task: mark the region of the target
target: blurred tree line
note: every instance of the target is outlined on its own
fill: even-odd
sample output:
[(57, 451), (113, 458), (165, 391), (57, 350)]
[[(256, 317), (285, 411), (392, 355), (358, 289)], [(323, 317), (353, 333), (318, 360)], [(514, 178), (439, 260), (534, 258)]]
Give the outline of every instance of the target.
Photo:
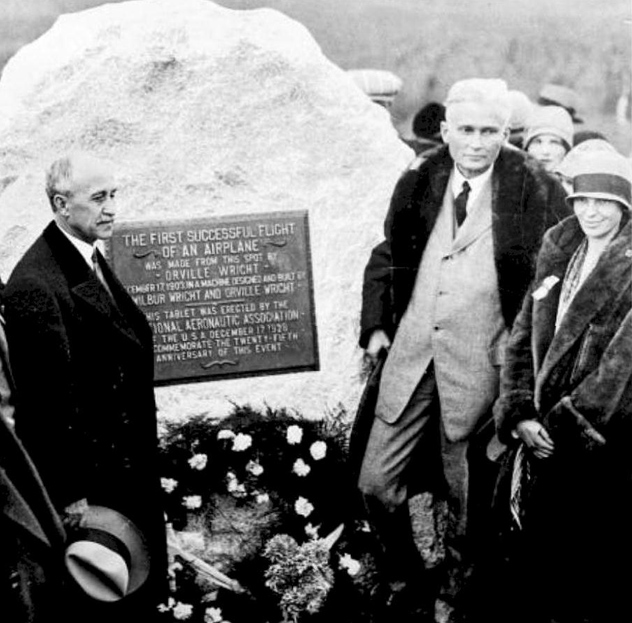
[[(275, 8), (304, 24), (309, 29), (327, 57), (344, 69), (371, 67), (390, 70), (398, 75), (405, 83), (392, 108), (394, 123), (401, 131), (420, 107), (429, 101), (441, 101), (450, 85), (456, 80), (469, 76), (504, 78), (512, 89), (519, 89), (533, 99), (544, 82), (557, 82), (573, 88), (580, 94), (587, 126), (618, 134), (612, 138), (626, 154), (630, 149), (629, 104), (625, 113), (629, 123), (616, 124), (614, 117), (622, 96), (630, 94), (632, 15), (632, 4), (627, 0), (433, 0), (217, 0), (218, 4), (234, 9)], [(50, 27), (58, 14), (102, 4), (104, 0), (2, 0), (0, 8), (0, 67), (21, 46), (37, 37)]]

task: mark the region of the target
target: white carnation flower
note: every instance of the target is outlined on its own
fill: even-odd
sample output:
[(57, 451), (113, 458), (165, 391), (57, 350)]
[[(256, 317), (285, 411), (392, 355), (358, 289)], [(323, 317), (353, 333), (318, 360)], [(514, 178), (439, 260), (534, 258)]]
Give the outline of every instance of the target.
[(309, 523), (304, 528), (305, 532), (310, 538), (314, 539), (318, 538), (319, 528), (319, 526), (314, 526), (310, 523)]
[(167, 478), (161, 478), (161, 485), (164, 490), (168, 493), (171, 493), (177, 487), (178, 483), (175, 479)]
[(323, 459), (326, 455), (327, 450), (327, 446), (326, 442), (322, 441), (315, 441), (310, 447), (310, 453), (314, 460), (319, 460)]
[(246, 466), (246, 470), (248, 471), (255, 476), (258, 476), (262, 474), (264, 470), (263, 466), (262, 466), (258, 463), (254, 461), (249, 461)]
[(300, 426), (296, 425), (290, 425), (287, 429), (286, 436), (288, 443), (292, 445), (300, 444), (303, 436), (303, 430)]
[(239, 481), (233, 472), (227, 472), (227, 491), (236, 497), (244, 497), (246, 494), (246, 490), (245, 485), (239, 482)]
[(193, 606), (191, 605), (178, 602), (173, 609), (173, 615), (175, 619), (180, 620), (185, 620), (191, 617), (193, 610)]
[(311, 467), (300, 458), (295, 461), (293, 468), (293, 472), (299, 476), (303, 477), (307, 475), (311, 471)]
[(233, 440), (233, 445), (232, 449), (235, 451), (244, 451), (252, 445), (252, 437), (247, 434), (238, 433)]
[(263, 504), (268, 503), (270, 499), (269, 494), (265, 493), (260, 493), (256, 495), (255, 500), (257, 504)]
[(190, 496), (183, 496), (183, 504), (186, 508), (191, 510), (196, 509), (201, 507), (202, 503), (201, 496), (197, 495)]
[(349, 554), (345, 554), (340, 556), (339, 562), (339, 566), (347, 571), (350, 576), (355, 576), (360, 572), (361, 568), (361, 563), (353, 558)]
[(314, 511), (314, 507), (307, 499), (303, 497), (299, 497), (295, 503), (294, 507), (297, 514), (302, 516), (307, 517)]
[(204, 623), (222, 623), (223, 619), (222, 612), (220, 608), (213, 608), (211, 607), (206, 609), (204, 619)]
[(223, 429), (218, 432), (217, 437), (218, 440), (229, 439), (231, 439), (235, 437), (235, 433), (232, 431), (228, 429)]
[(192, 469), (202, 470), (207, 466), (208, 459), (207, 455), (199, 453), (200, 454), (196, 454), (187, 461)]

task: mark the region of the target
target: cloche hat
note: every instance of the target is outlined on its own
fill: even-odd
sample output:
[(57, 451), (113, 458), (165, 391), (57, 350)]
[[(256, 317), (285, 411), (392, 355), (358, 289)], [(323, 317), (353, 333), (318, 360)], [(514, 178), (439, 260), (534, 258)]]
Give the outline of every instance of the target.
[(543, 134), (550, 134), (558, 137), (565, 143), (567, 151), (570, 150), (573, 144), (573, 124), (572, 119), (568, 112), (563, 108), (559, 106), (539, 106), (534, 108), (531, 116), (527, 123), (527, 130), (524, 139), (524, 149), (528, 147), (530, 141), (536, 137)]
[(630, 161), (618, 152), (604, 151), (593, 151), (585, 153), (575, 166), (575, 174), (573, 178), (573, 191), (565, 200), (570, 203), (574, 198), (587, 197), (616, 201), (632, 210), (632, 167)]

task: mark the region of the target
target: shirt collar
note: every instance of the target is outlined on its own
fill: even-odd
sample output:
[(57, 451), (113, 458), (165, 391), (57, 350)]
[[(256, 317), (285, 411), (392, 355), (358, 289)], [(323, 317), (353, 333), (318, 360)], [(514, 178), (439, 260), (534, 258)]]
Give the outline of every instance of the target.
[(93, 265), (92, 256), (95, 248), (96, 248), (94, 244), (90, 244), (68, 233), (60, 227), (58, 223), (56, 223), (58, 228), (67, 238), (79, 252), (91, 269)]
[(468, 179), (463, 176), (455, 164), (453, 168), (452, 185), (452, 190), (455, 197), (462, 191), (463, 184), (466, 180), (470, 186), (471, 190), (468, 201), (468, 204), (473, 203), (474, 198), (478, 195), (483, 187), (492, 175), (493, 169), (493, 165), (488, 168), (485, 172), (473, 178)]

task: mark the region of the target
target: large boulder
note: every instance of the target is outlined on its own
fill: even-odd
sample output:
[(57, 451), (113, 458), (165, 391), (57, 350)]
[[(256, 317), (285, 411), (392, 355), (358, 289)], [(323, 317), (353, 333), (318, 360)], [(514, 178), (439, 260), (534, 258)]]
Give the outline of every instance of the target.
[(380, 238), (381, 226), (395, 181), (413, 154), (399, 139), (386, 110), (370, 101), (345, 72), (326, 59), (306, 28), (274, 10), (234, 11), (205, 0), (142, 0), (108, 5), (60, 17), (48, 33), (19, 51), (6, 65), (0, 83), (0, 196), (0, 275), (6, 280), (17, 260), (52, 217), (44, 192), (43, 171), (51, 161), (68, 150), (86, 149), (120, 164), (121, 183), (119, 220), (137, 221), (211, 217), (307, 209), (309, 216), (315, 304), (321, 371), (171, 385), (157, 389), (160, 416), (173, 419), (201, 412), (221, 417), (231, 409), (231, 403), (288, 407), (314, 418), (341, 405), (352, 412), (361, 391), (361, 354), (357, 346), (362, 272), (371, 248)]

